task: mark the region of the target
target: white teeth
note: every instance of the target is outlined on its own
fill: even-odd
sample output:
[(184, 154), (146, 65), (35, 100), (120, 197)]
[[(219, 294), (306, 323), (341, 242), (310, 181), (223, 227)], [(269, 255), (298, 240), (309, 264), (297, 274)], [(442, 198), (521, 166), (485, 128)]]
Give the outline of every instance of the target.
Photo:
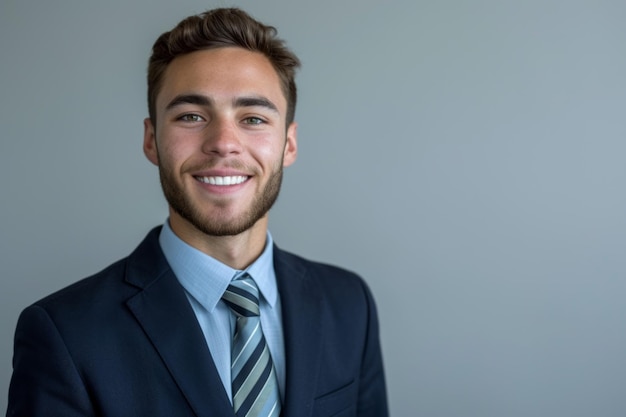
[(231, 185), (235, 185), (243, 183), (247, 178), (246, 176), (211, 176), (209, 177), (197, 177), (198, 180), (204, 183), (215, 185), (226, 186)]

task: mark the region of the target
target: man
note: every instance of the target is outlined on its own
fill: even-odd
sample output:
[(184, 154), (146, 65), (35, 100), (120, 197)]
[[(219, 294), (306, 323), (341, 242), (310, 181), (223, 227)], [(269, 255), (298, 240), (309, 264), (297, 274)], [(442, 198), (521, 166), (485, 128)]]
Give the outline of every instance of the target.
[(297, 151), (294, 73), (300, 62), (276, 35), (274, 28), (263, 25), (239, 9), (219, 9), (188, 18), (156, 40), (148, 69), (149, 118), (145, 120), (144, 153), (159, 169), (162, 187), (169, 206), (169, 220), (151, 232), (129, 257), (30, 306), (20, 315), (15, 338), (14, 370), (9, 395), (8, 416), (168, 416), (274, 416), (295, 417), (352, 416), (386, 417), (387, 407), (376, 311), (370, 292), (360, 278), (348, 271), (305, 260), (276, 248), (267, 230), (268, 212), (279, 192), (283, 168), (295, 162)]

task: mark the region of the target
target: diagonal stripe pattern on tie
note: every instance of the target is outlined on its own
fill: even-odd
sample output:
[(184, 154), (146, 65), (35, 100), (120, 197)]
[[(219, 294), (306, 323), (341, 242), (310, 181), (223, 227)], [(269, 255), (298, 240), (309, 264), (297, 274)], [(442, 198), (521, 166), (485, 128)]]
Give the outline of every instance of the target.
[(263, 335), (260, 322), (259, 291), (254, 281), (247, 273), (232, 281), (222, 298), (237, 318), (235, 333), (233, 337), (231, 365), (233, 405), (237, 417), (278, 417), (281, 409), (277, 379), (268, 346)]

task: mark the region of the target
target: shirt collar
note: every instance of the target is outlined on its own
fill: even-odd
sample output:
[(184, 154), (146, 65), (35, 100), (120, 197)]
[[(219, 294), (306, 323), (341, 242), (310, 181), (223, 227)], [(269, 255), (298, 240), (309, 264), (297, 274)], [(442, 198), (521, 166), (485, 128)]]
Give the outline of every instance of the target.
[[(159, 238), (159, 242), (165, 257), (177, 278), (186, 291), (211, 313), (213, 311), (232, 279), (241, 272), (228, 266), (182, 241), (172, 230), (168, 220), (163, 226)], [(245, 271), (251, 275), (258, 287), (263, 299), (273, 308), (276, 303), (278, 295), (273, 260), (273, 240), (268, 230), (265, 248), (261, 254)]]

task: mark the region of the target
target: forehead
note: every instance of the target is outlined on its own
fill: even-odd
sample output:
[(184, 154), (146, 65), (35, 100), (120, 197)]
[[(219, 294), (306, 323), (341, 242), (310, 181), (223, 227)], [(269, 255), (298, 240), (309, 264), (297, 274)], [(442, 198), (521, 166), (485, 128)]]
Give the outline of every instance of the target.
[(236, 97), (252, 95), (265, 97), (274, 103), (283, 115), (286, 110), (286, 99), (282, 90), (279, 76), (268, 59), (262, 54), (235, 47), (220, 48), (196, 51), (176, 58), (171, 62), (164, 73), (160, 90), (156, 100), (157, 108), (162, 110), (171, 99), (181, 94), (201, 94), (210, 97), (217, 102), (231, 100)]

